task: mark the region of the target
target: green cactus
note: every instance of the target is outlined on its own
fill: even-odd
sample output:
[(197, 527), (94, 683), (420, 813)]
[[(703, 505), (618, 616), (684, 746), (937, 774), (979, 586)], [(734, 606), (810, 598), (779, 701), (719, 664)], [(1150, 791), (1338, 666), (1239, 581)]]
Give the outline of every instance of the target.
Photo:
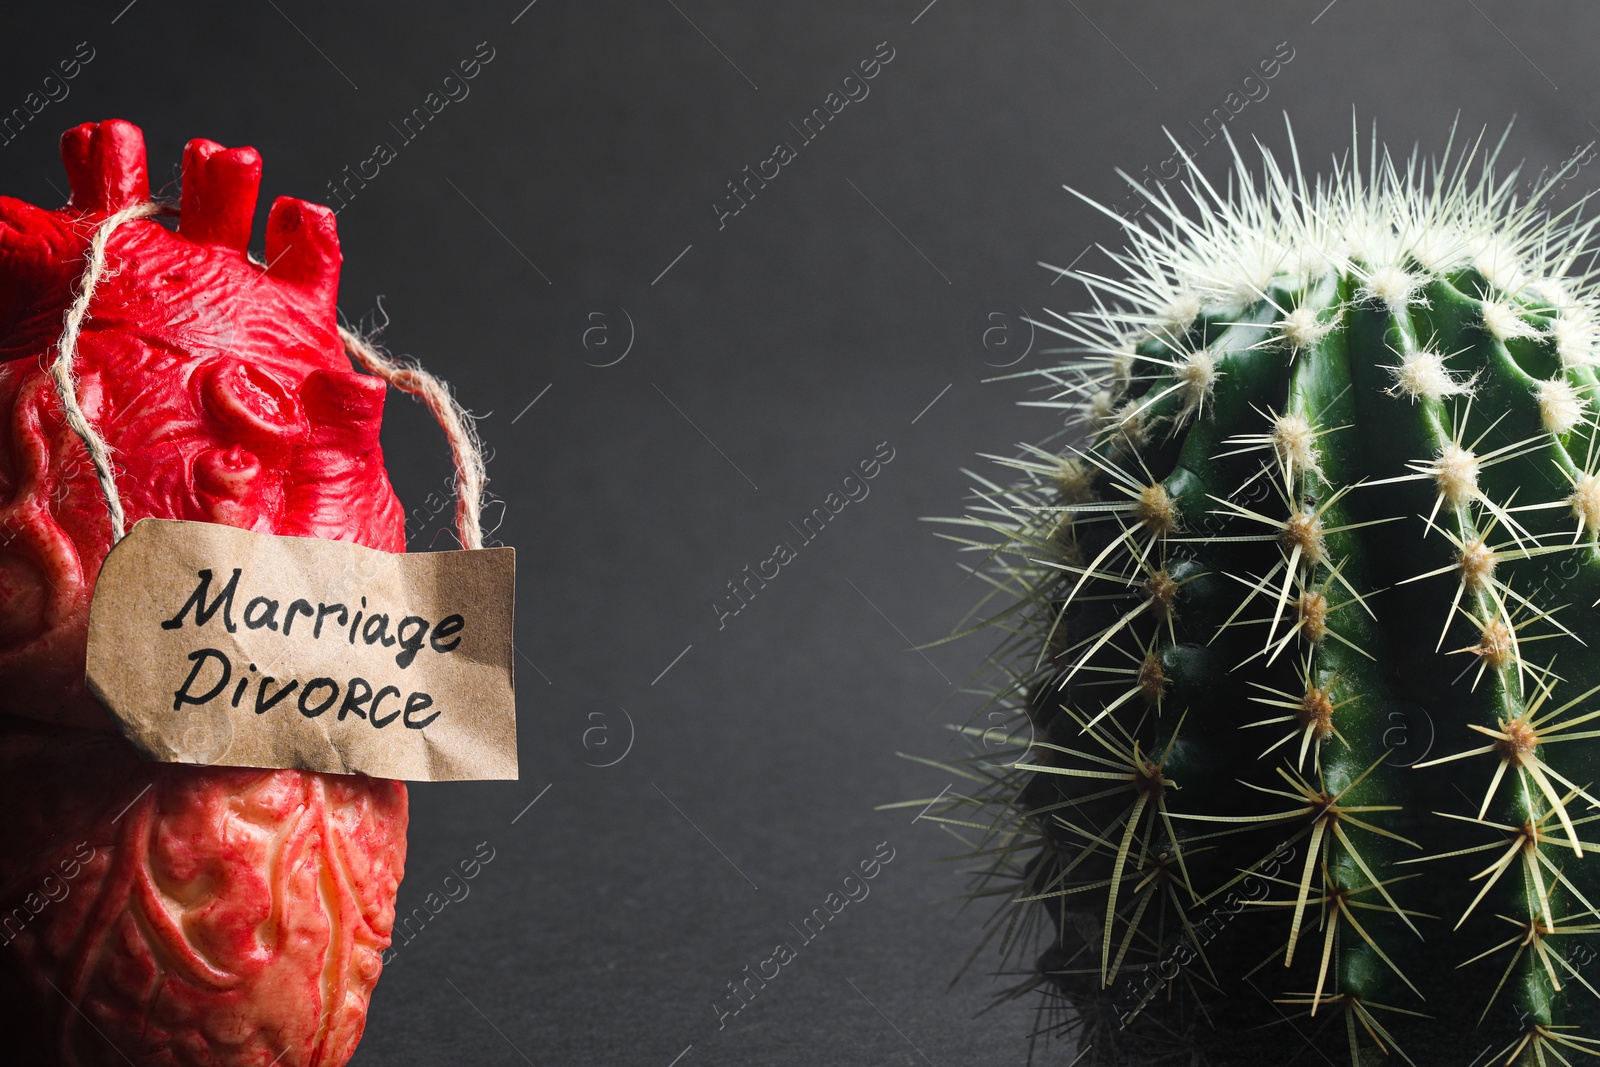
[(1043, 991), (1039, 1034), (1070, 1034), (1080, 1063), (1288, 1064), (1555, 1065), (1600, 1056), (1600, 966), (1591, 966), (1600, 917), (1600, 529), (1600, 294), (1590, 262), (1592, 222), (1546, 204), (1568, 171), (1532, 184), (1493, 172), (1500, 146), (1452, 138), (1438, 162), (1357, 147), (1316, 182), (1266, 151), (1253, 171), (1239, 156), (1226, 184), (1193, 171), (1181, 190), (1148, 191), (1110, 274), (1060, 271), (1088, 285), (1091, 309), (1035, 323), (1065, 339), (1070, 360), (1028, 373), (1040, 388), (1029, 405), (1066, 414), (1052, 436), (995, 460), (1006, 475), (976, 480), (967, 514), (947, 520), (988, 595), (964, 626), (1004, 634), (966, 734), (971, 755), (939, 765), (958, 782), (924, 811), (962, 839), (982, 897), (999, 900), (988, 943), (1024, 967), (1013, 994)]

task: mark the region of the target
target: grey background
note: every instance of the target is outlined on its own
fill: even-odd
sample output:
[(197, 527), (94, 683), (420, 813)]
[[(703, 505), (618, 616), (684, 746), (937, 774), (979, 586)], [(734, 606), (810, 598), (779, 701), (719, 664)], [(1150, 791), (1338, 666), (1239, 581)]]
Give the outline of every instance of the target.
[[(521, 782), (414, 787), (405, 912), (486, 841), (496, 858), (385, 970), (355, 1064), (1019, 1064), (1032, 1012), (1015, 1005), (976, 1018), (1000, 984), (981, 972), (944, 991), (977, 934), (982, 912), (957, 912), (950, 839), (928, 822), (874, 805), (938, 793), (950, 777), (896, 758), (896, 750), (939, 755), (972, 701), (956, 690), (988, 646), (983, 638), (918, 654), (907, 646), (946, 634), (978, 592), (919, 517), (956, 509), (974, 456), (1050, 430), (1051, 415), (1014, 407), (1017, 383), (981, 384), (998, 363), (1041, 364), (1018, 309), (1081, 307), (1081, 294), (1040, 268), (1117, 238), (1116, 227), (1060, 187), (1114, 202), (1125, 193), (1114, 168), (1136, 172), (1171, 155), (1162, 126), (1186, 136), (1284, 41), (1294, 57), (1228, 128), (1284, 147), (1283, 110), (1313, 167), (1349, 143), (1352, 112), (1394, 145), (1438, 148), (1452, 119), (1498, 131), (1516, 115), (1509, 156), (1556, 167), (1596, 135), (1600, 13), (1582, 2), (1206, 3), (645, 0), (354, 5), (100, 0), (10, 8), (0, 76), (0, 113), (22, 102), (84, 40), (95, 59), (0, 154), (0, 191), (54, 206), (65, 187), (54, 142), (70, 124), (119, 115), (145, 128), (155, 186), (174, 178), (183, 142), (196, 135), (259, 148), (266, 162), (263, 194), (318, 198), (476, 48), (487, 41), (496, 58), (341, 213), (344, 310), (371, 326), (380, 294), (391, 321), (382, 339), (453, 381), (493, 449), (496, 539), (519, 548)], [(438, 433), (415, 404), (392, 394), (384, 448), (418, 548), (444, 544), (446, 456)], [(879, 879), (720, 1032), (711, 1005), (884, 840), (897, 852)], [(719, 630), (712, 602), (884, 440), (896, 458), (750, 605)], [(712, 204), (884, 40), (894, 60), (744, 211), (720, 229)], [(1227, 162), (1221, 142), (1197, 150), (1213, 173)]]

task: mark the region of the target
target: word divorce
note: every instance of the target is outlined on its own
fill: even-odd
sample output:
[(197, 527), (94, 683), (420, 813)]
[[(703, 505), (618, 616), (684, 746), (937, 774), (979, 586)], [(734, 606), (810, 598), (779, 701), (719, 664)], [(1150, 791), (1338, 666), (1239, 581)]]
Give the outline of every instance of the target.
[[(160, 623), (162, 629), (177, 630), (189, 624), (204, 629), (220, 613), (220, 626), (231, 635), (241, 627), (254, 631), (265, 630), (305, 642), (331, 641), (393, 649), (393, 660), (401, 671), (411, 666), (420, 654), (448, 655), (460, 645), (465, 622), (461, 614), (449, 614), (435, 622), (418, 615), (405, 615), (391, 628), (391, 614), (369, 610), (366, 596), (359, 599), (359, 606), (294, 599), (286, 605), (264, 595), (249, 599), (236, 621), (234, 611), (243, 568), (234, 568), (229, 580), (211, 597), (213, 571), (203, 568), (196, 573), (197, 586), (176, 614)], [(431, 695), (417, 690), (405, 695), (400, 687), (387, 684), (376, 689), (363, 677), (351, 677), (343, 684), (329, 677), (285, 681), (274, 690), (277, 679), (260, 670), (254, 662), (241, 670), (226, 652), (210, 646), (196, 650), (187, 657), (193, 667), (174, 695), (172, 710), (211, 703), (233, 687), (229, 705), (236, 709), (254, 687), (254, 713), (263, 715), (299, 691), (296, 705), (301, 714), (310, 719), (336, 708), (339, 722), (352, 715), (380, 729), (400, 717), (405, 728), (422, 729), (440, 714), (422, 715), (434, 704)], [(386, 714), (382, 709), (385, 700), (396, 702)]]

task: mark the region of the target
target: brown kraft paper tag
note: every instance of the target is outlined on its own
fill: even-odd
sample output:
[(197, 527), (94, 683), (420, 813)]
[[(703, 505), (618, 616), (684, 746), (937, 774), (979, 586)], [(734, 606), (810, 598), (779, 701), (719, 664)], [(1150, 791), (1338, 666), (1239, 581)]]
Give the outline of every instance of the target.
[(86, 683), (145, 757), (164, 762), (308, 770), (420, 781), (514, 779), (518, 777), (512, 656), (515, 550), (508, 548), (392, 554), (346, 542), (262, 534), (211, 523), (144, 518), (112, 549), (101, 568), (90, 608)]

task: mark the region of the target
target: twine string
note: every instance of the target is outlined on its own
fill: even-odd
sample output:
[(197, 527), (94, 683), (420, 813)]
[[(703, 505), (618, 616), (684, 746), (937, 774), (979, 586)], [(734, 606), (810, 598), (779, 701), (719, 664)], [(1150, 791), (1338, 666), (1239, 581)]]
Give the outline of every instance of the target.
[[(481, 519), (486, 471), (472, 417), (454, 397), (445, 383), (413, 362), (392, 358), (352, 331), (339, 327), (338, 334), (345, 349), (364, 369), (424, 403), (444, 431), (451, 448), (456, 475), (456, 527), (463, 549), (480, 549), (483, 541)], [(82, 442), (88, 454), (107, 507), (113, 546), (126, 535), (126, 518), (111, 466), (111, 449), (80, 407), (75, 363), (80, 335), (92, 299), (106, 268), (107, 248), (112, 233), (122, 224), (171, 210), (153, 201), (124, 208), (105, 218), (96, 228), (89, 245), (77, 295), (66, 313), (63, 329), (49, 373), (67, 423)]]
[(82, 326), (95, 290), (105, 270), (108, 244), (112, 232), (123, 223), (157, 214), (163, 209), (152, 201), (121, 209), (106, 218), (96, 229), (89, 246), (86, 266), (81, 278), (78, 293), (67, 313), (56, 356), (50, 367), (50, 374), (68, 425), (85, 445), (106, 502), (114, 545), (125, 535), (125, 516), (111, 467), (108, 445), (88, 419), (78, 401), (75, 359)]
[(389, 356), (357, 334), (340, 326), (339, 335), (346, 349), (363, 368), (423, 403), (441, 427), (450, 445), (455, 471), (456, 508), (455, 515), (458, 536), (464, 549), (483, 548), (481, 517), (486, 471), (472, 416), (461, 406), (446, 384), (413, 361), (403, 361)]

